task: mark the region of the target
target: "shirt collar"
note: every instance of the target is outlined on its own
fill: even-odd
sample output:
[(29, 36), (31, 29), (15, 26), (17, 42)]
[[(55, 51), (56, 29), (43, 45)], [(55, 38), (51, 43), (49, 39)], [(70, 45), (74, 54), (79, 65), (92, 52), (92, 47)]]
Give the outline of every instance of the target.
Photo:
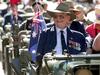
[(57, 27), (56, 28), (57, 33), (61, 32), (59, 31), (64, 31), (64, 33), (66, 33), (66, 29), (68, 28), (61, 29)]

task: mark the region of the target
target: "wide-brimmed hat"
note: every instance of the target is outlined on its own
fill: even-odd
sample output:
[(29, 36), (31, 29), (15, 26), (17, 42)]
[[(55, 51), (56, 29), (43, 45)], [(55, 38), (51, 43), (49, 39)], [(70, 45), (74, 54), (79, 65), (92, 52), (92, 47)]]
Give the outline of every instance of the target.
[(70, 9), (75, 12), (79, 12), (80, 11), (85, 13), (86, 9), (85, 7), (79, 4), (75, 5), (73, 9)]
[(49, 9), (51, 10), (47, 9), (47, 13), (52, 17), (54, 17), (56, 13), (65, 13), (71, 16), (71, 20), (74, 19), (75, 19), (75, 15), (73, 14), (74, 13), (69, 10), (73, 8), (70, 8), (70, 6), (67, 2), (63, 2), (59, 4), (58, 5), (55, 9)]
[(96, 18), (95, 23), (99, 23), (100, 25), (100, 4), (98, 5), (96, 5), (95, 8), (95, 16)]

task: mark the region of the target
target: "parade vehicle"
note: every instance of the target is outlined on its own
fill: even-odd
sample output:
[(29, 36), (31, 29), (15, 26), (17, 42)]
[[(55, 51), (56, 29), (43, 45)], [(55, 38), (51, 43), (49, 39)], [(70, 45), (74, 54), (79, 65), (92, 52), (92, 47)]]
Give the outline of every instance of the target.
[(47, 71), (48, 74), (44, 74), (47, 75), (100, 75), (100, 54), (88, 54), (74, 55), (64, 54), (66, 55), (53, 55), (52, 53), (49, 53), (45, 54), (45, 55), (43, 59), (44, 64), (46, 69), (45, 68), (45, 72)]

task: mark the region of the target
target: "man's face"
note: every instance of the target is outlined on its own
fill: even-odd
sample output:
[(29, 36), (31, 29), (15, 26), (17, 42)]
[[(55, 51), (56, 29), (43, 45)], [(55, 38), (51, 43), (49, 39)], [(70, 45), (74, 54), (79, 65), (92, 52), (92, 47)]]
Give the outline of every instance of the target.
[(83, 18), (84, 13), (81, 11), (75, 11), (74, 14), (75, 14), (77, 19), (80, 20)]
[(62, 29), (66, 28), (69, 24), (70, 20), (70, 16), (65, 13), (56, 13), (54, 17), (53, 18), (56, 26)]

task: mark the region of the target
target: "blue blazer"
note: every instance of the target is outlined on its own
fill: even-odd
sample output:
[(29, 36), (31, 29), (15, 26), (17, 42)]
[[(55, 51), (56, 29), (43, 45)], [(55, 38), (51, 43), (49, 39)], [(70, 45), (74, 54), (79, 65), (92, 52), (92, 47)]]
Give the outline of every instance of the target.
[[(57, 43), (56, 29), (54, 24), (53, 27), (45, 31), (44, 31), (41, 33), (38, 45), (37, 52), (36, 60), (39, 61), (41, 61), (44, 55), (45, 54), (51, 52), (53, 51), (51, 50), (54, 50)], [(86, 41), (84, 35), (79, 32), (71, 30), (72, 29), (67, 28), (67, 50), (69, 51), (66, 51), (70, 54), (78, 54), (82, 52), (85, 52), (86, 50)]]

